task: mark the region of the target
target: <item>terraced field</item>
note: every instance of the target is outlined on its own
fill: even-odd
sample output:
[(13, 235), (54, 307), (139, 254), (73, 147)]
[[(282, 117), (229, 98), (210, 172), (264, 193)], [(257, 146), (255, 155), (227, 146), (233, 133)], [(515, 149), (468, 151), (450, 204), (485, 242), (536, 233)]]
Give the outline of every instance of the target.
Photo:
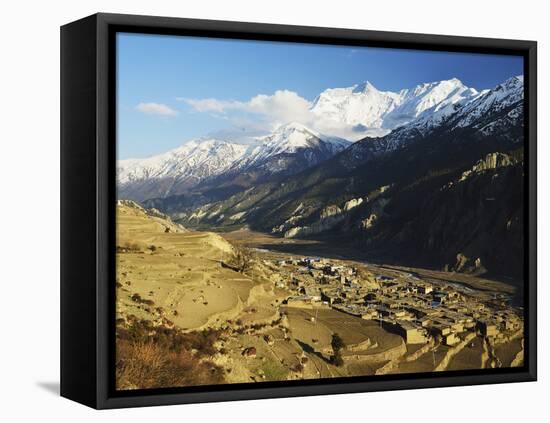
[(171, 226), (164, 221), (153, 219), (142, 210), (130, 207), (118, 207), (117, 256), (117, 311), (120, 317), (132, 314), (140, 318), (154, 320), (163, 315), (180, 328), (187, 330), (218, 326), (228, 319), (236, 317), (250, 300), (251, 294), (262, 292), (263, 286), (245, 276), (230, 269), (222, 267), (221, 262), (231, 255), (233, 247), (222, 238), (215, 234), (204, 232), (189, 232), (176, 225)]

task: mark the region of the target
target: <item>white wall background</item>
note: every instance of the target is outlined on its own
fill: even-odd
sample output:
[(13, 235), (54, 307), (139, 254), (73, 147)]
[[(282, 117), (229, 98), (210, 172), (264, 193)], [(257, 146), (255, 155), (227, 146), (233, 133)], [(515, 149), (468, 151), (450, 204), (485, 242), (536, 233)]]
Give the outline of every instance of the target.
[[(550, 248), (550, 228), (546, 218), (550, 211), (550, 200), (545, 184), (550, 182), (548, 130), (550, 67), (548, 17), (544, 2), (539, 0), (493, 1), (465, 0), (449, 2), (416, 0), (371, 1), (359, 0), (318, 1), (281, 0), (272, 1), (220, 0), (180, 1), (154, 0), (36, 1), (20, 0), (3, 3), (1, 30), (0, 99), (1, 118), (0, 131), (0, 247), (1, 251), (0, 294), (0, 419), (7, 422), (62, 419), (80, 422), (95, 421), (196, 421), (245, 422), (296, 421), (339, 422), (346, 418), (368, 421), (414, 422), (419, 421), (544, 421), (544, 411), (548, 410), (549, 368), (544, 356), (548, 351), (548, 339), (541, 332), (549, 327), (548, 295)], [(270, 400), (96, 412), (61, 398), (55, 393), (59, 379), (59, 101), (59, 26), (98, 11), (350, 28), (538, 40), (539, 47), (539, 382), (531, 383)]]

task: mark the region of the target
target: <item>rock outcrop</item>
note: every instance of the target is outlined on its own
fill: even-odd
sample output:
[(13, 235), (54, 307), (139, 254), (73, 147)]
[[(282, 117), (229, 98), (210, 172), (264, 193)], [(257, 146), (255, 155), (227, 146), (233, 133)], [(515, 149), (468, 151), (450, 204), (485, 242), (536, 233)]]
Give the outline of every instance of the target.
[(518, 162), (514, 158), (509, 155), (497, 152), (487, 154), (484, 158), (479, 160), (471, 169), (464, 172), (459, 180), (459, 182), (463, 181), (467, 179), (472, 175), (478, 173), (488, 170), (495, 169), (502, 167), (509, 166), (516, 164)]

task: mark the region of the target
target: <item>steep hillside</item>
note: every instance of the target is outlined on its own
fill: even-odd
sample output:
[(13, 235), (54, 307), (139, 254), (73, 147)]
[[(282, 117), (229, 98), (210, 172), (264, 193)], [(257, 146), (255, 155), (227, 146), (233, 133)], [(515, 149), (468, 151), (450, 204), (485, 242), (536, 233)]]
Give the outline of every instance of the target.
[[(360, 223), (360, 227), (354, 226), (351, 230), (360, 236), (362, 245), (388, 258), (430, 265), (436, 264), (449, 270), (477, 273), (482, 274), (488, 271), (493, 274), (509, 276), (520, 280), (523, 270), (523, 190), (524, 182), (522, 154), (520, 150), (509, 154), (491, 153), (461, 174), (434, 174), (432, 178), (417, 181), (400, 189), (391, 189), (370, 207), (366, 207), (356, 216)], [(354, 224), (358, 220), (349, 220)]]

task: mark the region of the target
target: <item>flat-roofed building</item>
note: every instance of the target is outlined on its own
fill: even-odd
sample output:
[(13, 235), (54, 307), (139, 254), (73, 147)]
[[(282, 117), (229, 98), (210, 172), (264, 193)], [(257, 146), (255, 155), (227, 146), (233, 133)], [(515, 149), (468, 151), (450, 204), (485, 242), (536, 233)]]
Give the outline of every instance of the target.
[(427, 285), (421, 285), (417, 287), (417, 293), (425, 295), (430, 293), (433, 291), (433, 287), (431, 285), (425, 284)]
[(425, 344), (428, 340), (428, 334), (426, 329), (414, 323), (409, 321), (397, 320), (382, 320), (382, 327), (389, 332), (397, 334), (403, 337), (403, 338), (407, 344)]
[(445, 345), (452, 346), (457, 344), (460, 342), (460, 338), (454, 333), (449, 333), (443, 337), (443, 342)]
[(482, 335), (489, 337), (494, 337), (498, 335), (499, 331), (498, 327), (496, 323), (497, 322), (480, 320), (477, 325), (477, 326), (480, 331)]

